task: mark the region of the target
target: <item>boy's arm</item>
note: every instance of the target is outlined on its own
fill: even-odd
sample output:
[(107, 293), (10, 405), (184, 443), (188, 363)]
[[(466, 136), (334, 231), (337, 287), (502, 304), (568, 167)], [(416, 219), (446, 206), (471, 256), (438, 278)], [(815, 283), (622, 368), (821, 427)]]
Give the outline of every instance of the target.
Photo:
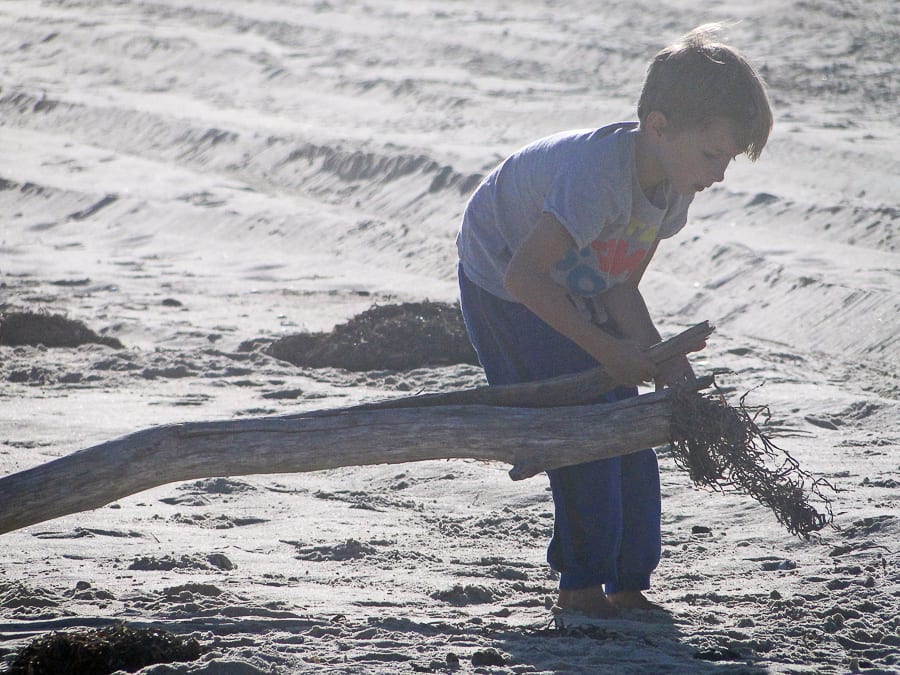
[(628, 279), (602, 294), (601, 300), (613, 324), (620, 333), (633, 340), (642, 348), (646, 348), (660, 341), (661, 337), (653, 322), (639, 288), (642, 277), (657, 249), (659, 242), (658, 238), (639, 266), (632, 273)]
[(583, 317), (569, 299), (566, 290), (554, 281), (552, 275), (553, 268), (575, 245), (575, 241), (553, 214), (544, 213), (539, 223), (522, 245), (514, 254), (507, 271), (504, 284), (509, 293), (552, 327), (570, 339), (600, 362), (615, 380), (623, 384), (635, 384), (652, 379), (657, 371), (655, 364), (644, 355), (639, 345), (613, 337)]
[[(658, 238), (641, 264), (626, 281), (609, 290), (601, 296), (602, 301), (609, 317), (620, 332), (637, 343), (641, 348), (646, 348), (660, 341), (661, 337), (653, 322), (639, 288), (639, 284), (648, 265), (655, 253), (659, 243)], [(682, 356), (671, 359), (659, 365), (655, 378), (656, 390), (695, 378), (694, 373), (686, 357)]]

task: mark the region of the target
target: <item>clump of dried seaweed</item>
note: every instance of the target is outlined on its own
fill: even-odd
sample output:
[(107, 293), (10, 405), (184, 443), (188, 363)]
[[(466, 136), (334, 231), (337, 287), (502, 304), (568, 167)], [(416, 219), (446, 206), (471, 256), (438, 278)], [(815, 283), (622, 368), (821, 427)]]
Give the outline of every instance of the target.
[(133, 628), (120, 623), (101, 629), (66, 632), (55, 632), (39, 637), (21, 649), (10, 666), (9, 675), (59, 675), (63, 674), (94, 675), (107, 675), (119, 670), (133, 672), (146, 666), (161, 663), (192, 661), (198, 659), (204, 650), (194, 638), (185, 638), (160, 629), (150, 628)]
[[(835, 490), (826, 480), (814, 477), (800, 467), (796, 459), (773, 443), (760, 428), (756, 420), (769, 417), (768, 406), (751, 407), (745, 404), (746, 394), (741, 398), (737, 407), (730, 406), (721, 394), (706, 396), (689, 390), (673, 393), (673, 409), (671, 429), (671, 443), (676, 464), (687, 471), (696, 485), (721, 492), (738, 492), (752, 497), (773, 511), (778, 521), (792, 534), (803, 536), (822, 529), (833, 521), (831, 501), (823, 492), (823, 488)], [(821, 503), (824, 513), (820, 513), (810, 502), (811, 497)]]

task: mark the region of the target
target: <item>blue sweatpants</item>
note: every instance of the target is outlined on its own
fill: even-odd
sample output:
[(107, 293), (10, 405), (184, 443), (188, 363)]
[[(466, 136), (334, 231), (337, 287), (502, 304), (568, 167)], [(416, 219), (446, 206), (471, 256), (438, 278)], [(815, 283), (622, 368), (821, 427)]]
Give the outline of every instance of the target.
[[(652, 448), (627, 455), (548, 471), (555, 507), (554, 530), (547, 556), (550, 566), (560, 574), (560, 588), (570, 590), (603, 584), (607, 593), (649, 589), (650, 576), (660, 560), (660, 492), (657, 460)], [(510, 384), (538, 380), (585, 370), (598, 366), (594, 359), (571, 341), (545, 323), (523, 305), (506, 301), (484, 290), (467, 278), (460, 264), (459, 276), (462, 311), (470, 338), (490, 384)], [(638, 395), (634, 387), (620, 387), (598, 395), (596, 403), (610, 402)]]

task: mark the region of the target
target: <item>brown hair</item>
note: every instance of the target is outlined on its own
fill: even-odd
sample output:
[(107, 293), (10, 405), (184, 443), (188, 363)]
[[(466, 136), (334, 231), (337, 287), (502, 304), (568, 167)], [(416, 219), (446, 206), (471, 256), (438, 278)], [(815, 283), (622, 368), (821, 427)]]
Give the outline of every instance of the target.
[(649, 67), (638, 105), (638, 116), (643, 124), (649, 113), (655, 110), (663, 113), (674, 128), (680, 130), (704, 127), (715, 117), (722, 117), (732, 120), (736, 130), (735, 141), (752, 161), (758, 159), (767, 141), (773, 122), (772, 114), (763, 80), (742, 55), (732, 48), (713, 39), (721, 28), (721, 24), (708, 24), (696, 28), (678, 41), (659, 52)]

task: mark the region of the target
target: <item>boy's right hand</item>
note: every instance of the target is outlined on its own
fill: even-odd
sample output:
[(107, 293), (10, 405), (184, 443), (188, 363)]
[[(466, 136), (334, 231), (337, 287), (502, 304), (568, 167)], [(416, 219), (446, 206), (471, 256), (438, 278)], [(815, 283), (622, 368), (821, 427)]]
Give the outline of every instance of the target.
[(621, 385), (632, 386), (653, 380), (659, 370), (656, 365), (635, 342), (619, 339), (612, 343), (607, 350), (602, 365), (612, 379)]

